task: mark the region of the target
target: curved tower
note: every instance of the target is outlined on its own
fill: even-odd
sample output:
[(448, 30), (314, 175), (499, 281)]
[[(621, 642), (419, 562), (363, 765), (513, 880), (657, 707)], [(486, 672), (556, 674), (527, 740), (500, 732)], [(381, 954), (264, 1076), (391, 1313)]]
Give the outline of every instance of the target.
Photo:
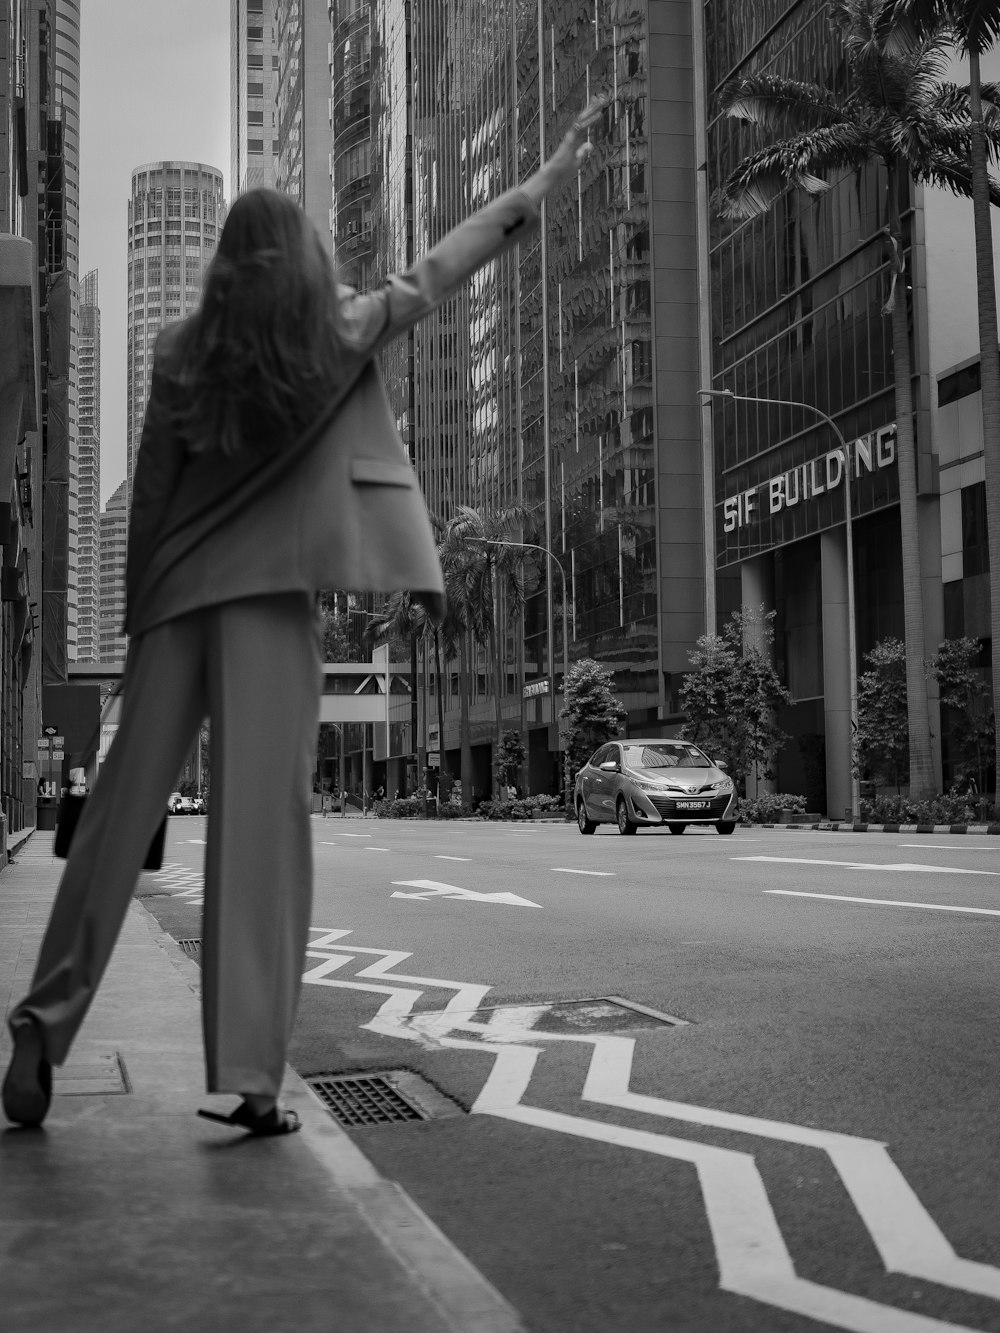
[(196, 162), (166, 161), (142, 165), (133, 170), (128, 215), (128, 322), (127, 487), (130, 506), (135, 463), (152, 370), (154, 344), (161, 327), (192, 314), (200, 298), (202, 275), (215, 250), (225, 213), (223, 173), (215, 168)]

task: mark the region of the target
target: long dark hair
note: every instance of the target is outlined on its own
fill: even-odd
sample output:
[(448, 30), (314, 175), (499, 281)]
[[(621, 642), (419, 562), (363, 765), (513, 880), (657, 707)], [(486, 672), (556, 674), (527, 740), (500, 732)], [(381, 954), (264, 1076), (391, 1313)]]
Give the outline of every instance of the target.
[(216, 449), (230, 455), (245, 449), (271, 453), (291, 441), (316, 418), (335, 390), (342, 360), (336, 271), (317, 231), (303, 211), (285, 195), (264, 187), (239, 196), (229, 211), (215, 255), (205, 275), (201, 306), (192, 324), (175, 377), (178, 426), (191, 452)]

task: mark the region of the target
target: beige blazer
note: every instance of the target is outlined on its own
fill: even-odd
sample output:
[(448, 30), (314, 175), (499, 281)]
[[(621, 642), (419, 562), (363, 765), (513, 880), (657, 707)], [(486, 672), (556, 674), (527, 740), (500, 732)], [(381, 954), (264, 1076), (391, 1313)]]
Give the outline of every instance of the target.
[(152, 383), (134, 479), (127, 561), (127, 633), (134, 635), (203, 606), (259, 594), (329, 588), (378, 592), (410, 589), (438, 618), (444, 611), (444, 586), (433, 534), (416, 478), (398, 434), (376, 360), (378, 350), (444, 301), (479, 267), (521, 239), (537, 224), (538, 206), (525, 192), (513, 189), (454, 229), (407, 273), (389, 279), (383, 288), (363, 295), (343, 288), (346, 367), (341, 387), (323, 417), (290, 448), (264, 461), (206, 453), (189, 456), (169, 428), (170, 370), (191, 320), (167, 327), (157, 340)]

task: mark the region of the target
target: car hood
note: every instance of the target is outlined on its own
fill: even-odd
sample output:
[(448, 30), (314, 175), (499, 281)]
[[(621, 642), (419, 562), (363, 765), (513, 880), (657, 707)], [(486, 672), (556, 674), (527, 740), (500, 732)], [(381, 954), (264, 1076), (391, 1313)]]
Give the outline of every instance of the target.
[(651, 768), (630, 766), (625, 772), (623, 776), (633, 775), (645, 781), (661, 783), (666, 787), (681, 788), (686, 791), (696, 792), (717, 784), (725, 779), (727, 775), (717, 768), (688, 768), (684, 767), (668, 768), (657, 767)]

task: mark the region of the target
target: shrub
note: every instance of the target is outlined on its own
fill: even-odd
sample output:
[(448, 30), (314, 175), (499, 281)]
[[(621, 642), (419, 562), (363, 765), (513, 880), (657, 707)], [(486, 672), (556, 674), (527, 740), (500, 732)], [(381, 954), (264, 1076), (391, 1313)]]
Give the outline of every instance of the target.
[(562, 809), (562, 797), (553, 795), (541, 794), (503, 803), (487, 799), (480, 803), (475, 812), (479, 818), (490, 820), (521, 820), (530, 819), (534, 813), (554, 813)]
[(978, 798), (966, 793), (961, 793), (954, 789), (929, 801), (911, 800), (908, 796), (891, 793), (879, 795), (861, 802), (861, 817), (867, 822), (889, 824), (962, 824), (976, 821), (980, 818)]
[(773, 823), (778, 821), (782, 811), (791, 811), (797, 814), (804, 814), (806, 810), (806, 801), (803, 795), (785, 793), (763, 793), (754, 798), (739, 798), (737, 821), (747, 824)]

